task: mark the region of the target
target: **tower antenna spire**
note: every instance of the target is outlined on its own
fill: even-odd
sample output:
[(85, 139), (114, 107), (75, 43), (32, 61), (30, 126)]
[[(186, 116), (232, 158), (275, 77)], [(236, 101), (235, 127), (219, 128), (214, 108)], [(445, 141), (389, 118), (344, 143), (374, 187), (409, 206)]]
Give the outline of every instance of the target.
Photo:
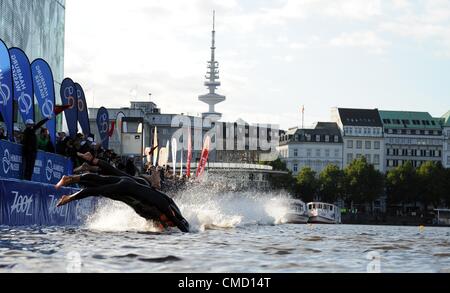
[(219, 119), (221, 118), (221, 114), (215, 111), (215, 105), (224, 101), (225, 101), (226, 97), (218, 94), (216, 92), (217, 89), (221, 84), (219, 80), (219, 64), (216, 60), (215, 52), (216, 48), (215, 43), (215, 37), (216, 33), (215, 28), (215, 10), (213, 10), (213, 23), (212, 38), (211, 55), (211, 59), (208, 63), (207, 71), (206, 80), (204, 84), (208, 89), (209, 93), (199, 96), (199, 100), (209, 105), (209, 111), (204, 113), (203, 112), (203, 116), (213, 116)]

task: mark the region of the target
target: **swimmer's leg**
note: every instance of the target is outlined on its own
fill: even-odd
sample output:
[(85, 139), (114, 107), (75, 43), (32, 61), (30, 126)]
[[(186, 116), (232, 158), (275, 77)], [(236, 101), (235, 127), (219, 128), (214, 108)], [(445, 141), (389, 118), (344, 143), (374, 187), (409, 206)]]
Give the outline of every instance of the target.
[(80, 184), (87, 187), (93, 187), (105, 185), (118, 183), (121, 179), (120, 177), (106, 176), (102, 176), (94, 174), (82, 174), (84, 175), (63, 176), (59, 182), (55, 186), (56, 189), (59, 189), (63, 187), (79, 183)]
[[(117, 194), (119, 194), (122, 187), (121, 181), (119, 177), (119, 180), (114, 184), (99, 185), (99, 186), (85, 188), (71, 195), (64, 195), (60, 200), (56, 206), (59, 207), (67, 204), (73, 201), (77, 201), (88, 197), (95, 196), (101, 196), (117, 200), (118, 198)], [(94, 175), (100, 177), (104, 177), (106, 176), (102, 176)], [(86, 175), (92, 175), (91, 173)], [(108, 179), (104, 178), (102, 179)]]
[(78, 175), (74, 176), (68, 176), (64, 175), (59, 182), (55, 185), (55, 189), (57, 189), (57, 190), (65, 186), (67, 186), (78, 183), (80, 182), (81, 176)]
[(82, 174), (86, 172), (90, 172), (99, 173), (100, 169), (98, 166), (92, 166), (85, 162), (79, 167), (74, 169), (73, 172), (76, 174)]

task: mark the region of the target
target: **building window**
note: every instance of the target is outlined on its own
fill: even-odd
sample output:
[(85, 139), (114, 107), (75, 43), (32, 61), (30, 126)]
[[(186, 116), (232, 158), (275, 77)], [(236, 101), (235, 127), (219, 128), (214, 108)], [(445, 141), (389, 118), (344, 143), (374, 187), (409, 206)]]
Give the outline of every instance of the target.
[(350, 163), (353, 161), (353, 154), (352, 153), (348, 153), (347, 156), (347, 162)]
[(371, 149), (372, 145), (371, 141), (366, 141), (365, 144), (365, 148), (367, 149)]
[(353, 140), (348, 140), (347, 143), (347, 148), (351, 148), (349, 149), (353, 148)]
[(358, 140), (356, 142), (356, 148), (358, 149), (362, 149), (362, 141)]
[(380, 162), (380, 156), (377, 154), (375, 154), (373, 158), (373, 163), (374, 165), (378, 165)]
[(298, 149), (295, 148), (293, 151), (294, 155), (294, 157), (297, 157), (298, 155)]
[(447, 165), (450, 166), (450, 156), (447, 156)]
[(316, 135), (316, 142), (320, 142), (320, 135)]
[(362, 154), (356, 154), (356, 159), (358, 159), (362, 157)]
[(393, 133), (393, 129), (388, 129), (388, 134), (392, 134)]
[(329, 135), (325, 135), (325, 142), (330, 142), (330, 138)]
[(337, 143), (339, 142), (339, 138), (336, 134), (334, 137), (334, 142)]
[(375, 141), (374, 144), (374, 149), (380, 149), (380, 142), (379, 141)]
[(293, 172), (296, 173), (298, 172), (298, 164), (293, 164)]
[(339, 149), (335, 149), (334, 152), (334, 157), (339, 157)]
[(312, 153), (312, 150), (311, 149), (307, 149), (307, 157), (311, 157)]
[(321, 155), (321, 149), (316, 149), (316, 157), (320, 157)]
[(367, 162), (370, 163), (371, 163), (371, 155), (370, 154), (366, 154), (365, 157)]
[(326, 149), (325, 152), (325, 157), (328, 158), (330, 157), (330, 149)]

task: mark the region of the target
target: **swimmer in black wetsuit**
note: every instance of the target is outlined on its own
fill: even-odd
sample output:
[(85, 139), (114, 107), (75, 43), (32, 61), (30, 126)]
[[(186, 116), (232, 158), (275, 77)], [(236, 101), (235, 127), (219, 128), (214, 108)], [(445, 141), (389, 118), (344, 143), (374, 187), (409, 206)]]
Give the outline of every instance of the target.
[(102, 196), (114, 200), (123, 202), (132, 207), (141, 217), (161, 223), (165, 227), (177, 227), (183, 232), (189, 232), (189, 224), (183, 217), (179, 209), (173, 200), (166, 195), (146, 185), (137, 183), (134, 179), (129, 177), (103, 176), (92, 174), (86, 174), (77, 176), (64, 176), (56, 186), (56, 188), (78, 183), (86, 187), (72, 195), (64, 195), (58, 203), (58, 207), (68, 204), (70, 202), (80, 200), (92, 196)]
[(101, 175), (114, 176), (123, 177), (127, 177), (134, 180), (136, 183), (159, 189), (160, 185), (160, 182), (155, 182), (151, 176), (146, 175), (132, 176), (127, 173), (116, 168), (107, 162), (94, 157), (90, 152), (84, 154), (80, 153), (76, 153), (79, 157), (86, 161), (83, 165), (76, 169), (82, 172), (85, 171), (93, 171), (97, 172)]

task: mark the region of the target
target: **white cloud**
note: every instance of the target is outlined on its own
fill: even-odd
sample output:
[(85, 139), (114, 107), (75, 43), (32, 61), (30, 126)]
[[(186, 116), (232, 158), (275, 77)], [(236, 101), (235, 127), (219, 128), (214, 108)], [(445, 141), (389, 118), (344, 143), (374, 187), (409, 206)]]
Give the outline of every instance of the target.
[(411, 2), (408, 0), (392, 0), (393, 8), (398, 9), (406, 9), (411, 7)]
[(279, 56), (281, 55), (277, 55), (273, 56), (273, 58), (274, 60), (288, 63), (292, 63), (293, 62), (295, 58), (291, 55)]
[(335, 1), (322, 1), (324, 5), (324, 13), (329, 16), (348, 19), (367, 20), (373, 17), (380, 16), (382, 13), (381, 4), (380, 0), (339, 0)]
[(390, 46), (389, 42), (384, 40), (379, 36), (375, 33), (371, 31), (362, 32), (344, 33), (330, 40), (330, 45), (336, 47), (347, 48), (349, 47), (366, 49), (369, 53), (380, 54), (385, 52), (386, 48)]

